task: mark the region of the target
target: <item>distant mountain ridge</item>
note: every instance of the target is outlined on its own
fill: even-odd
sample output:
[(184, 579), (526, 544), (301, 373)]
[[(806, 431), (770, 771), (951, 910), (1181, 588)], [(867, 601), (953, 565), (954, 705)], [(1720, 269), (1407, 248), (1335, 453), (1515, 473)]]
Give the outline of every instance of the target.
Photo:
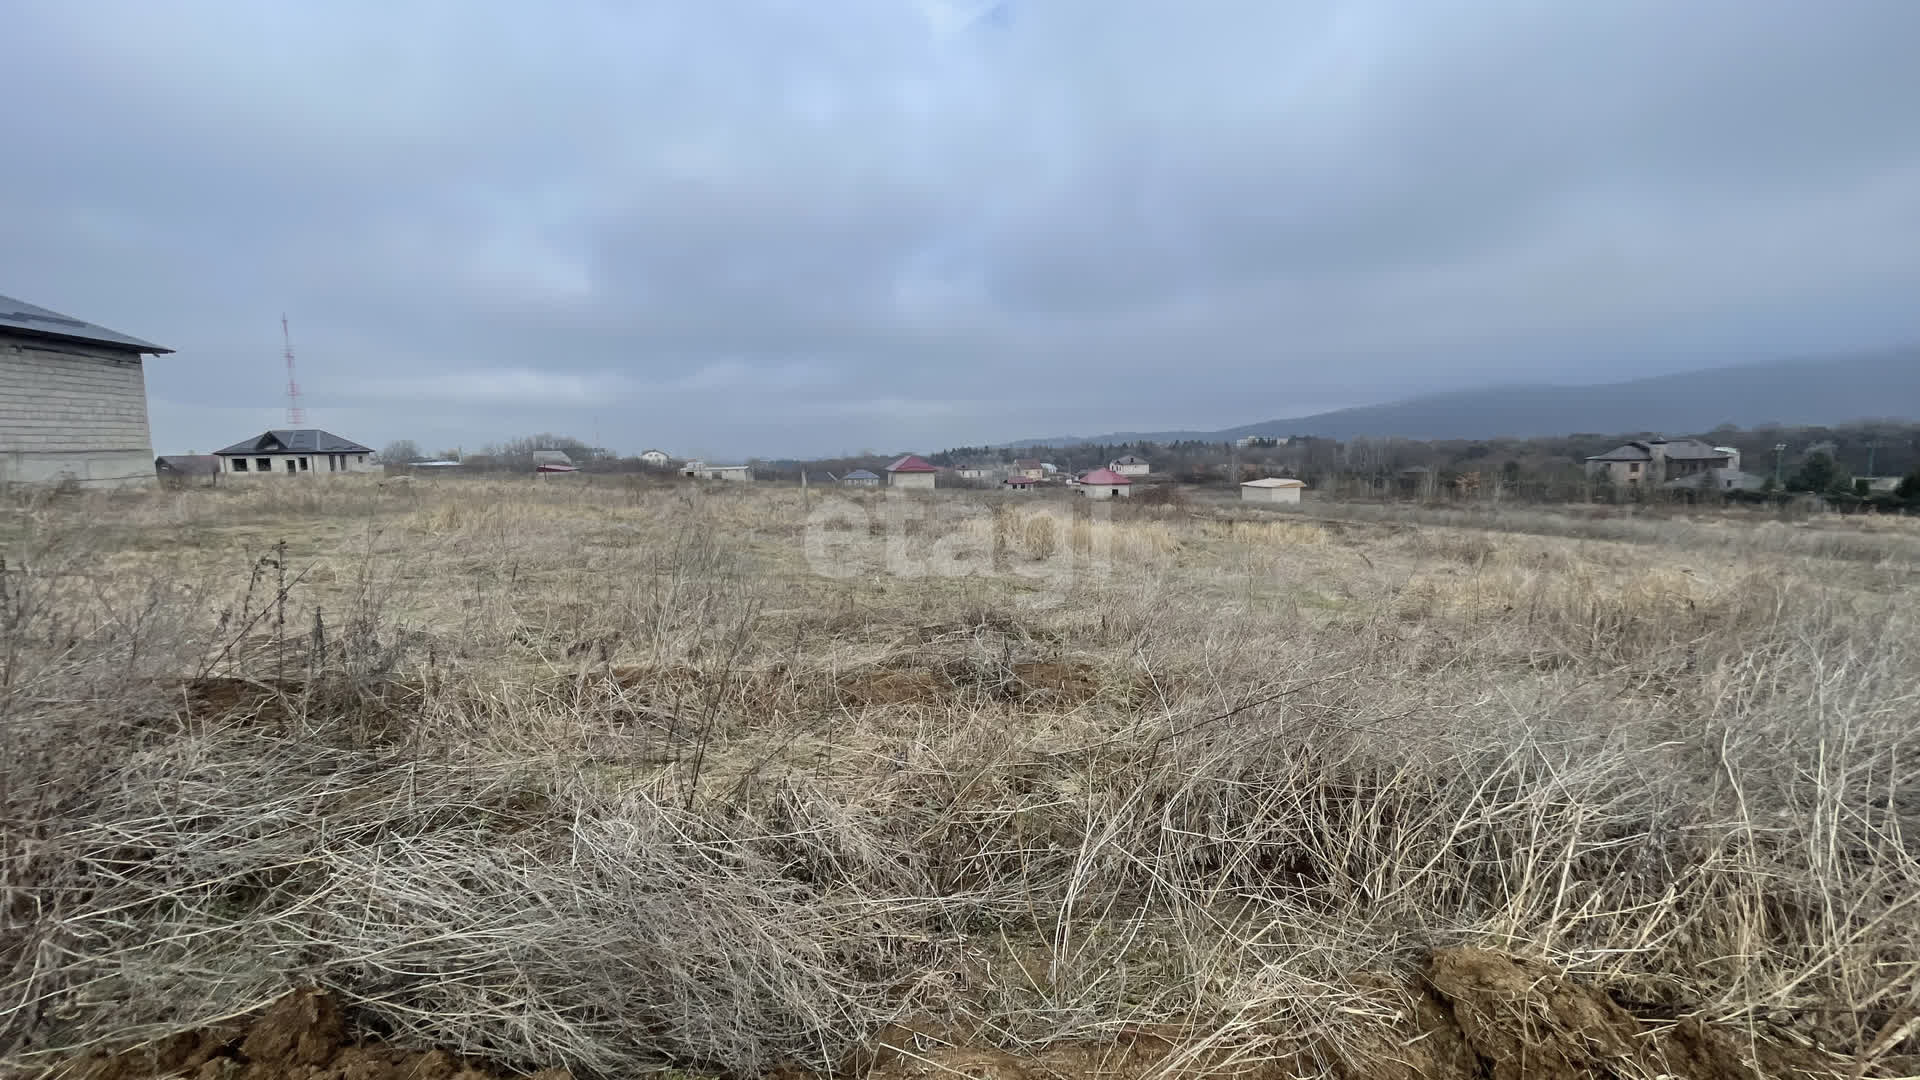
[(1516, 385), (1430, 394), (1397, 401), (1209, 431), (1129, 432), (1019, 440), (1007, 446), (1232, 440), (1249, 434), (1312, 435), (1345, 440), (1360, 436), (1440, 440), (1648, 431), (1705, 432), (1725, 423), (1747, 428), (1774, 422), (1791, 425), (1829, 425), (1867, 419), (1920, 419), (1920, 346), (1832, 357), (1756, 363), (1584, 386)]

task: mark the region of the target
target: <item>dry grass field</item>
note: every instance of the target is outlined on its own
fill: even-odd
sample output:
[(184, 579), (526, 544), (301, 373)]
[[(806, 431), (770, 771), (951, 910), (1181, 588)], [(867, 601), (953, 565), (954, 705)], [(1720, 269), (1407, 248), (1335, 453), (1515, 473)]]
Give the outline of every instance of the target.
[[(1414, 511), (1313, 504), (1288, 512), (1215, 505), (1120, 506), (1097, 518), (1042, 499), (944, 493), (902, 500), (744, 486), (705, 489), (573, 477), (270, 486), (9, 504), (0, 519), (0, 1052), (11, 1066), (120, 1077), (166, 1067), (203, 1076), (350, 1076), (343, 1024), (385, 1048), (440, 1048), (502, 1070), (562, 1067), (579, 1076), (873, 1072), (882, 1076), (1855, 1077), (1920, 1074), (1920, 641), (1920, 522)], [(231, 1026), (298, 986), (325, 1037), (275, 1043), (306, 1071), (265, 1071), (270, 1039)], [(455, 1075), (393, 1054), (394, 1075)]]

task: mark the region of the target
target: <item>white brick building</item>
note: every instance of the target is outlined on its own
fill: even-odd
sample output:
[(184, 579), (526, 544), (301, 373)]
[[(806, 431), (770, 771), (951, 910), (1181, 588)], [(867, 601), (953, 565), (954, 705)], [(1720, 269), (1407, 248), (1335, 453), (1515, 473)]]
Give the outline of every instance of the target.
[(265, 474), (318, 476), (385, 471), (382, 466), (372, 461), (373, 450), (320, 429), (271, 429), (260, 435), (214, 452), (222, 462), (221, 475), (256, 476)]
[(154, 485), (156, 476), (148, 421), (142, 356), (173, 351), (6, 296), (0, 296), (0, 484), (73, 482), (85, 487), (133, 487)]

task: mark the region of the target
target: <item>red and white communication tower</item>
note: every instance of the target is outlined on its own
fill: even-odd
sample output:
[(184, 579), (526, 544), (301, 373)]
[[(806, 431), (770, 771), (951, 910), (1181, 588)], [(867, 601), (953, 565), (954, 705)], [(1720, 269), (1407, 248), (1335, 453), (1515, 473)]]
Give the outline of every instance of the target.
[(286, 420), (289, 427), (296, 428), (303, 426), (306, 421), (305, 409), (300, 405), (300, 392), (295, 375), (295, 356), (291, 345), (287, 317), (283, 312), (282, 320), (284, 355), (287, 377), (287, 397)]

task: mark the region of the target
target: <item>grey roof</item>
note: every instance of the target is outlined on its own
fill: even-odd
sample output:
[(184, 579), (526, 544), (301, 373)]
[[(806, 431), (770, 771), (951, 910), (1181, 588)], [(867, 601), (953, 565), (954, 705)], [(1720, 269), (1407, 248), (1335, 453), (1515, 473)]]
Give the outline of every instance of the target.
[(1115, 460), (1114, 464), (1131, 465), (1144, 465), (1149, 463), (1145, 460), (1134, 455), (1127, 455)]
[(320, 429), (271, 429), (259, 436), (216, 451), (217, 455), (243, 455), (255, 453), (372, 453), (371, 449)]
[(536, 464), (569, 465), (573, 463), (571, 457), (565, 451), (554, 449), (541, 449), (532, 451), (531, 460)]
[(1680, 439), (1666, 442), (1666, 456), (1668, 460), (1704, 460), (1731, 456), (1707, 443), (1692, 439)]
[(221, 471), (218, 456), (209, 455), (163, 455), (156, 457), (156, 467), (157, 471), (186, 475), (215, 475)]
[(165, 354), (172, 350), (0, 294), (0, 328), (51, 339), (75, 341), (123, 348), (140, 353)]
[(1602, 454), (1590, 456), (1585, 460), (1598, 462), (1617, 461), (1638, 461), (1645, 462), (1651, 460), (1651, 453), (1643, 443), (1628, 443)]
[(1589, 457), (1587, 461), (1604, 462), (1617, 461), (1628, 462), (1635, 461), (1646, 462), (1652, 459), (1651, 445), (1660, 444), (1665, 446), (1665, 458), (1672, 461), (1708, 460), (1730, 456), (1727, 452), (1695, 439), (1680, 439), (1676, 440), (1635, 440), (1602, 454)]
[(849, 480), (878, 480), (879, 476), (871, 471), (863, 469), (856, 469), (846, 474), (842, 479)]

